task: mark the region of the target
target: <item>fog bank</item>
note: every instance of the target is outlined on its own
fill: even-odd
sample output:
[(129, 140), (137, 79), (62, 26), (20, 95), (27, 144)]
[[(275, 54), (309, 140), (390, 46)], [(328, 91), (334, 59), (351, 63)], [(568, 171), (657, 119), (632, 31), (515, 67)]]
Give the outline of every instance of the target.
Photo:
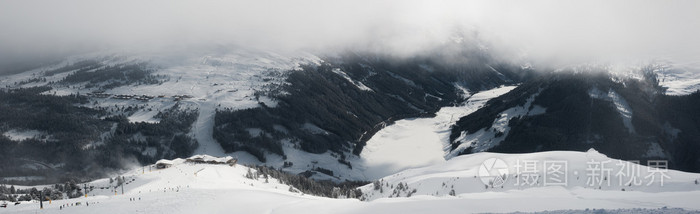
[(135, 0), (115, 1), (70, 0), (62, 1), (22, 0), (24, 1), (0, 1), (0, 56), (7, 60), (32, 56), (38, 53), (61, 53), (78, 50), (126, 49), (168, 52), (177, 46), (179, 51), (190, 48), (232, 45), (281, 51), (309, 50), (319, 52), (331, 52), (343, 49), (367, 50), (403, 56), (409, 56), (454, 42), (465, 41), (468, 45), (486, 48), (495, 56), (508, 59), (524, 58), (536, 62), (566, 63), (599, 60), (674, 58), (681, 60), (694, 60), (700, 57), (700, 1), (500, 1), (320, 1), (309, 0), (229, 1), (217, 0), (187, 1), (171, 0), (139, 1)]

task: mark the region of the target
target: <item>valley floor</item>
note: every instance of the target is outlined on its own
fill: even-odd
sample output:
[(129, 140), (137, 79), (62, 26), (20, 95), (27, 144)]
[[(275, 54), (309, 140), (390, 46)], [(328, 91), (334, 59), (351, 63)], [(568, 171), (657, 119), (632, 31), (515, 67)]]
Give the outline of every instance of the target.
[(503, 86), (498, 88), (487, 90), (474, 94), (464, 103), (458, 106), (443, 107), (437, 112), (435, 117), (425, 118), (411, 118), (399, 120), (376, 133), (367, 143), (360, 155), (360, 159), (357, 163), (358, 167), (362, 169), (365, 179), (377, 179), (411, 168), (422, 167), (445, 162), (446, 149), (449, 145), (450, 128), (461, 118), (479, 109), (489, 100), (513, 90), (516, 86)]

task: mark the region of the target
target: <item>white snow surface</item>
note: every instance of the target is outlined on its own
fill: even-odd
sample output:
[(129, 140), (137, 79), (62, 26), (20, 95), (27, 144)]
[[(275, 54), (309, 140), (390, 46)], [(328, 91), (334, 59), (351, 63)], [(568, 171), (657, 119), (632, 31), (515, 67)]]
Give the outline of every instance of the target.
[(195, 138), (199, 144), (199, 146), (194, 152), (194, 154), (207, 154), (215, 156), (224, 156), (225, 152), (221, 146), (213, 137), (213, 131), (215, 110), (212, 102), (200, 102), (198, 108), (199, 114), (197, 119), (192, 127)]
[(692, 60), (678, 61), (674, 63), (666, 63), (665, 69), (659, 72), (658, 78), (660, 81), (660, 85), (667, 88), (666, 94), (671, 95), (686, 95), (700, 90), (700, 59), (696, 56)]
[(341, 76), (349, 82), (354, 85), (358, 88), (364, 91), (373, 91), (373, 90), (362, 83), (363, 82), (353, 80), (349, 75), (340, 69), (339, 68), (336, 68), (332, 69), (333, 72)]
[(410, 168), (421, 167), (444, 162), (446, 154), (445, 150), (449, 143), (450, 127), (460, 118), (480, 109), (489, 99), (502, 95), (515, 88), (515, 86), (504, 86), (498, 88), (477, 93), (473, 95), (462, 105), (442, 108), (437, 112), (435, 117), (429, 118), (412, 118), (399, 120), (377, 132), (367, 143), (360, 155), (359, 169), (361, 168), (366, 179), (375, 179)]
[[(165, 213), (173, 214), (182, 213), (357, 213), (468, 213), (561, 210), (582, 209), (679, 208), (690, 210), (700, 210), (697, 200), (700, 195), (700, 185), (694, 184), (694, 180), (700, 178), (700, 174), (667, 170), (663, 187), (658, 180), (647, 186), (623, 186), (627, 190), (622, 192), (620, 186), (596, 188), (587, 186), (585, 177), (586, 163), (593, 161), (609, 161), (614, 173), (618, 168), (613, 165), (618, 162), (592, 150), (588, 152), (567, 152), (559, 151), (523, 154), (482, 153), (460, 156), (447, 161), (426, 167), (408, 170), (382, 178), (384, 193), (374, 190), (373, 183), (360, 188), (370, 200), (362, 201), (355, 199), (332, 199), (290, 192), (290, 187), (271, 178), (266, 183), (264, 178), (253, 180), (244, 177), (249, 168), (239, 165), (235, 166), (185, 163), (184, 159), (174, 159), (172, 167), (158, 170), (151, 166), (137, 168), (122, 174), (129, 183), (125, 185), (123, 195), (120, 188), (113, 188), (107, 178), (94, 181), (87, 184), (98, 188), (85, 197), (54, 201), (44, 204), (44, 209), (39, 209), (39, 204), (35, 201), (0, 209), (0, 213)], [(569, 186), (512, 186), (515, 178), (509, 177), (504, 188), (486, 188), (476, 176), (482, 162), (490, 158), (498, 158), (509, 164), (511, 172), (516, 161), (531, 160), (538, 161), (557, 160), (568, 161)], [(417, 189), (410, 198), (400, 191), (399, 197), (387, 197), (399, 183), (407, 184), (409, 190)], [(77, 206), (70, 206), (59, 209), (60, 205), (82, 202)], [(640, 165), (642, 176), (651, 169)], [(582, 172), (579, 180), (572, 171)], [(617, 184), (616, 176), (611, 176), (611, 183)], [(456, 190), (453, 197), (447, 193), (452, 189)], [(205, 155), (205, 159), (215, 159)]]
[(18, 141), (20, 141), (33, 138), (38, 138), (42, 135), (45, 135), (45, 133), (40, 131), (34, 130), (19, 130), (13, 129), (6, 132), (2, 134), (11, 140)]
[(159, 112), (155, 111), (137, 111), (137, 112), (128, 117), (129, 122), (140, 123), (138, 122), (151, 123), (158, 123), (161, 121), (158, 119), (153, 117)]

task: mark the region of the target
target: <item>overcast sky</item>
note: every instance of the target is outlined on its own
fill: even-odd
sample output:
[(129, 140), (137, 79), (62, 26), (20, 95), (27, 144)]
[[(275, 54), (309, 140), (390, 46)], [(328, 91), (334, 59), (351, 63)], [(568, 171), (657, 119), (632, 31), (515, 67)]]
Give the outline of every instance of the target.
[(681, 58), (700, 58), (700, 1), (647, 1), (643, 0), (625, 1), (591, 0), (569, 1), (556, 0), (548, 1), (377, 1), (279, 0), (224, 1), (212, 0), (182, 1), (130, 0), (108, 1), (80, 0), (0, 0), (0, 56), (31, 52), (46, 52), (87, 47), (160, 49), (167, 50), (173, 46), (202, 46), (224, 44), (233, 44), (281, 50), (334, 50), (348, 47), (378, 50), (399, 54), (415, 54), (452, 40), (458, 31), (476, 37), (494, 51), (508, 57), (523, 55), (540, 60), (561, 59), (594, 60), (622, 58), (650, 58), (671, 56)]

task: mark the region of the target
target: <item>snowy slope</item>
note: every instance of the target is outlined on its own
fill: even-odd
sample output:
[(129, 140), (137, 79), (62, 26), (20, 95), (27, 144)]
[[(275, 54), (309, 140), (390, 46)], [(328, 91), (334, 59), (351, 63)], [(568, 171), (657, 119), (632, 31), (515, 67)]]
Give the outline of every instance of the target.
[(658, 72), (658, 78), (660, 81), (660, 85), (667, 88), (666, 94), (673, 95), (683, 95), (692, 93), (700, 90), (700, 54), (697, 53), (689, 54), (676, 53), (665, 57), (657, 61), (661, 68)]
[[(665, 207), (700, 211), (700, 205), (695, 202), (700, 195), (700, 186), (693, 183), (700, 175), (669, 170), (663, 188), (656, 182), (648, 187), (631, 187), (626, 191), (621, 191), (619, 187), (598, 189), (586, 187), (582, 181), (576, 181), (572, 176), (570, 186), (520, 187), (510, 187), (509, 181), (504, 189), (496, 188), (485, 189), (479, 178), (474, 177), (483, 161), (490, 158), (500, 158), (510, 165), (519, 159), (543, 161), (548, 160), (569, 160), (570, 170), (582, 170), (579, 164), (585, 164), (592, 159), (598, 161), (616, 161), (594, 151), (586, 152), (550, 152), (526, 154), (510, 154), (482, 153), (462, 156), (428, 167), (408, 170), (383, 178), (381, 182), (397, 187), (399, 182), (417, 190), (409, 199), (402, 192), (401, 197), (387, 198), (390, 187), (384, 187), (384, 194), (374, 190), (373, 183), (361, 188), (371, 200), (363, 201), (352, 199), (330, 199), (290, 192), (288, 187), (271, 178), (267, 184), (262, 180), (252, 180), (244, 177), (248, 169), (240, 165), (233, 167), (226, 165), (188, 164), (179, 159), (173, 161), (173, 167), (157, 170), (148, 167), (135, 169), (122, 175), (131, 183), (125, 185), (123, 196), (119, 188), (117, 195), (110, 189), (92, 191), (89, 197), (55, 201), (39, 210), (37, 202), (25, 203), (0, 209), (0, 213), (209, 213), (422, 213), (432, 212), (453, 213), (536, 211), (574, 209), (660, 208)], [(109, 187), (109, 179), (101, 179), (88, 184), (98, 187)], [(70, 206), (60, 211), (59, 205), (81, 202), (81, 206)], [(456, 189), (455, 197), (447, 194), (452, 185)], [(644, 174), (648, 168), (642, 166)]]
[[(90, 96), (90, 103), (85, 105), (92, 108), (105, 108), (110, 114), (123, 114), (122, 109), (134, 106), (144, 106), (126, 114), (130, 122), (158, 123), (157, 113), (173, 107), (177, 105), (180, 109), (197, 109), (199, 114), (189, 134), (201, 145), (193, 154), (208, 154), (218, 156), (230, 155), (235, 156), (245, 163), (260, 164), (255, 158), (245, 152), (226, 154), (219, 144), (212, 137), (215, 109), (243, 109), (259, 107), (261, 102), (272, 108), (276, 105), (275, 101), (265, 96), (255, 97), (256, 91), (262, 91), (267, 85), (283, 81), (282, 77), (268, 74), (273, 71), (282, 72), (297, 69), (301, 63), (316, 63), (322, 60), (316, 56), (305, 52), (281, 53), (235, 47), (226, 47), (207, 51), (191, 50), (182, 50), (183, 54), (150, 54), (146, 52), (113, 51), (99, 52), (72, 56), (57, 64), (12, 75), (0, 76), (0, 86), (12, 88), (49, 85), (54, 89), (44, 93), (55, 95), (86, 94), (96, 92), (97, 88), (86, 87), (85, 84), (73, 84), (69, 85), (55, 84), (76, 71), (74, 70), (47, 76), (45, 72), (83, 61), (94, 60), (105, 66), (145, 63), (155, 71), (151, 74), (165, 77), (164, 82), (157, 84), (129, 84), (99, 92), (105, 96)], [(2, 134), (17, 139), (23, 139), (38, 134), (11, 130)], [(152, 98), (145, 101), (133, 99), (116, 99), (117, 95), (147, 96)], [(28, 81), (38, 77), (47, 79), (37, 82)], [(282, 165), (282, 161), (270, 165)]]
[(2, 134), (12, 140), (19, 141), (20, 141), (32, 138), (41, 138), (39, 137), (43, 134), (45, 135), (46, 134), (36, 130), (9, 130)]
[[(266, 97), (254, 98), (254, 91), (260, 90), (272, 81), (281, 81), (265, 75), (270, 71), (285, 71), (297, 68), (300, 63), (314, 63), (320, 61), (318, 57), (304, 52), (281, 54), (266, 51), (237, 48), (232, 48), (225, 51), (212, 51), (181, 56), (151, 55), (143, 53), (99, 52), (69, 57), (61, 63), (12, 75), (0, 77), (0, 85), (13, 88), (49, 85), (54, 89), (46, 94), (66, 95), (79, 93), (84, 94), (94, 92), (96, 88), (87, 87), (83, 84), (64, 85), (51, 83), (60, 81), (75, 71), (70, 71), (45, 77), (44, 72), (86, 60), (94, 60), (105, 66), (145, 63), (154, 70), (153, 75), (159, 75), (165, 77), (165, 81), (159, 84), (131, 84), (105, 90), (101, 93), (112, 95), (143, 95), (155, 97), (164, 97), (168, 99), (152, 99), (147, 103), (161, 103), (163, 109), (174, 104), (172, 97), (186, 95), (185, 101), (189, 101), (197, 106), (205, 104), (208, 111), (217, 108), (224, 108), (241, 109), (258, 107), (259, 102), (265, 103), (269, 106), (273, 106), (277, 103)], [(97, 106), (105, 107), (124, 106), (144, 103), (130, 99), (121, 99), (94, 97), (92, 101), (97, 101)], [(149, 114), (136, 112), (131, 118), (135, 122), (155, 122)], [(46, 78), (46, 81), (33, 82), (18, 84), (39, 77)], [(214, 113), (210, 111), (202, 117), (209, 117), (208, 113)]]
[(524, 104), (507, 109), (501, 112), (493, 122), (490, 129), (483, 128), (473, 133), (468, 133), (464, 131), (461, 134), (454, 142), (461, 142), (458, 147), (447, 154), (446, 157), (449, 158), (456, 157), (467, 148), (472, 147), (472, 152), (482, 152), (487, 150), (496, 146), (506, 138), (510, 130), (508, 123), (512, 118), (542, 114), (546, 112), (546, 109), (540, 106), (532, 104), (541, 91), (541, 88), (539, 91), (529, 96)]
[(626, 100), (616, 92), (611, 89), (607, 92), (603, 92), (598, 89), (594, 87), (589, 92), (589, 94), (592, 98), (604, 100), (612, 102), (620, 115), (622, 117), (623, 123), (630, 133), (635, 133), (634, 127), (632, 124), (632, 119), (633, 115), (630, 107)]
[(673, 56), (669, 57), (658, 57), (651, 60), (643, 60), (637, 59), (603, 63), (599, 62), (593, 62), (564, 66), (560, 67), (557, 71), (578, 72), (583, 73), (605, 71), (610, 73), (614, 78), (614, 80), (619, 81), (630, 78), (635, 79), (642, 79), (643, 76), (640, 70), (645, 69), (651, 69), (657, 74), (657, 78), (660, 86), (666, 88), (666, 94), (671, 95), (686, 95), (700, 90), (700, 61), (698, 61), (699, 56)]
[(667, 88), (667, 94), (672, 95), (683, 95), (692, 93), (700, 90), (700, 65), (681, 65), (672, 67), (659, 74), (660, 84), (661, 85)]
[[(612, 194), (619, 192), (639, 194), (656, 193), (651, 195), (660, 194), (666, 192), (700, 191), (700, 186), (694, 183), (695, 179), (700, 179), (700, 174), (682, 172), (666, 169), (663, 184), (661, 180), (662, 175), (658, 173), (651, 176), (655, 169), (629, 162), (612, 159), (592, 149), (587, 152), (557, 151), (521, 154), (479, 153), (455, 157), (444, 163), (408, 170), (380, 179), (382, 188), (377, 189), (373, 183), (362, 188), (369, 200), (390, 197), (406, 197), (409, 192), (416, 191), (411, 195), (429, 195), (442, 197), (448, 195), (453, 191), (456, 196), (469, 196), (476, 193), (491, 192), (496, 195), (500, 194), (527, 191), (541, 191), (548, 189), (555, 191), (560, 191), (575, 195), (581, 192), (587, 192), (595, 190)], [(507, 177), (503, 186), (485, 187), (494, 177), (486, 177), (483, 181), (481, 175), (487, 175), (480, 171), (483, 163), (492, 158), (500, 159), (505, 163), (507, 171)], [(566, 175), (560, 174), (561, 184), (548, 179), (545, 186), (545, 162), (562, 161), (566, 163)], [(526, 162), (535, 163), (533, 170), (528, 170)], [(399, 182), (407, 186), (402, 190), (397, 188)], [(631, 179), (637, 179), (630, 184)]]
[(431, 165), (445, 162), (445, 149), (449, 142), (450, 127), (460, 118), (475, 111), (485, 104), (490, 99), (502, 95), (515, 88), (515, 86), (505, 86), (498, 88), (480, 92), (473, 95), (462, 105), (442, 108), (437, 112), (435, 117), (429, 118), (412, 118), (400, 120), (384, 128), (375, 134), (367, 143), (360, 156), (359, 168), (362, 168), (366, 179), (377, 179), (406, 169)]

